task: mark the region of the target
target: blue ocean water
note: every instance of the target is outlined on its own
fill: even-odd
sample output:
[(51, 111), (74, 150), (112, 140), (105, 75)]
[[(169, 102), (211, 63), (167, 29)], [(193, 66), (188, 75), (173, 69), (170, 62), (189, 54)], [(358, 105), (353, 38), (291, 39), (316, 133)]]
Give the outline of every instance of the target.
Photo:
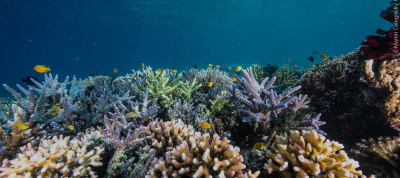
[[(165, 68), (169, 67), (180, 70), (191, 68), (195, 65), (205, 68), (209, 62), (223, 67), (256, 63), (260, 65), (270, 64), (281, 65), (288, 63), (286, 59), (291, 59), (290, 65), (306, 67), (312, 63), (306, 59), (316, 50), (329, 56), (345, 54), (357, 48), (367, 35), (373, 34), (377, 28), (387, 29), (392, 25), (379, 17), (379, 13), (388, 6), (389, 0), (337, 0), (333, 1), (297, 0), (276, 1), (262, 0), (221, 0), (217, 1), (207, 0), (198, 1), (176, 0), (121, 0), (113, 1), (97, 0), (93, 1), (73, 0), (66, 1), (54, 0), (37, 0), (33, 1), (19, 0), (0, 0), (0, 56), (1, 62), (0, 83), (5, 83), (14, 88), (15, 84), (21, 84), (21, 77), (34, 76), (41, 80), (45, 77), (32, 69), (37, 64), (50, 66), (52, 74), (58, 74), (61, 81), (67, 76), (75, 75), (79, 78), (86, 78), (89, 73), (112, 74), (114, 68), (118, 69), (118, 75), (123, 75), (141, 67), (141, 63), (156, 68)], [(11, 96), (2, 86), (0, 96)], [(317, 54), (316, 61), (322, 60)]]

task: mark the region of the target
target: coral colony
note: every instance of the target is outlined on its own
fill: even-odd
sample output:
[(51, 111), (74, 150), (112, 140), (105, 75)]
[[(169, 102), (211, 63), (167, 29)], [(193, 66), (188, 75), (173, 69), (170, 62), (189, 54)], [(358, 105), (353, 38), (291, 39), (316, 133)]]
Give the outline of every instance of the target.
[[(184, 71), (153, 69), (142, 64), (142, 68), (124, 76), (111, 78), (101, 75), (80, 79), (66, 77), (62, 82), (57, 75), (44, 73), (45, 79), (42, 83), (30, 77), (23, 82), (29, 83), (28, 88), (18, 85), (14, 87), (2, 85), (15, 99), (0, 98), (0, 156), (1, 160), (0, 177), (73, 177), (188, 178), (233, 177), (237, 178), (282, 177), (400, 177), (399, 165), (400, 95), (400, 64), (395, 54), (382, 49), (394, 45), (389, 38), (393, 31), (379, 31), (381, 36), (368, 36), (362, 47), (346, 55), (325, 58), (320, 64), (316, 63), (306, 70), (300, 71), (294, 66), (253, 65), (247, 68), (239, 66), (224, 67), (211, 65), (206, 69), (195, 68)], [(392, 23), (393, 6), (380, 15)], [(39, 66), (37, 70), (48, 72), (49, 68)]]

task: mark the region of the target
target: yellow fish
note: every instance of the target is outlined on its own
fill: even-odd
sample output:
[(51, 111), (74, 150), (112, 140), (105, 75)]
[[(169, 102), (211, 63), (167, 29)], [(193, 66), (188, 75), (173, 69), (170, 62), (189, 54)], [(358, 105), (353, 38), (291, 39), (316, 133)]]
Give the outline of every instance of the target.
[(142, 65), (141, 65), (144, 70), (145, 66), (143, 62)]
[(213, 64), (209, 64), (209, 67), (213, 67)]
[(29, 128), (29, 126), (21, 122), (16, 122), (14, 125), (14, 126), (23, 130), (25, 130)]
[(67, 128), (71, 130), (74, 130), (74, 127), (72, 125), (68, 125)]
[(208, 123), (203, 121), (200, 123), (201, 127), (206, 129), (211, 128), (211, 125)]
[(230, 67), (227, 68), (230, 70), (232, 70), (232, 68)]
[(126, 117), (127, 118), (133, 118), (137, 116), (137, 114), (133, 112), (129, 112)]
[(239, 66), (235, 69), (235, 72), (239, 72), (242, 68), (243, 67)]
[(75, 83), (73, 80), (70, 82), (72, 85), (73, 81), (76, 85), (78, 82), (78, 80), (75, 80)]
[(208, 87), (211, 87), (213, 84), (213, 82), (209, 82)]
[(212, 67), (208, 67), (209, 70), (212, 70)]
[(319, 55), (321, 56), (321, 59), (322, 57), (325, 61), (327, 58), (328, 57), (324, 54)]
[(290, 62), (293, 60), (289, 59), (286, 61)]
[(222, 66), (218, 65), (215, 67), (219, 69), (219, 68)]
[(256, 144), (255, 142), (253, 149), (258, 149), (262, 147), (263, 146), (263, 142), (257, 142)]
[(116, 72), (117, 74), (118, 70), (116, 68), (113, 70), (115, 74)]
[(51, 71), (50, 67), (46, 67), (45, 65), (36, 65), (34, 68), (34, 70), (40, 73), (46, 73), (50, 71)]
[(236, 77), (233, 77), (232, 80), (234, 81), (238, 81)]
[(160, 68), (156, 70), (155, 73), (157, 74), (161, 74), (161, 69)]
[(174, 71), (173, 69), (171, 73), (174, 74), (178, 71), (174, 69)]

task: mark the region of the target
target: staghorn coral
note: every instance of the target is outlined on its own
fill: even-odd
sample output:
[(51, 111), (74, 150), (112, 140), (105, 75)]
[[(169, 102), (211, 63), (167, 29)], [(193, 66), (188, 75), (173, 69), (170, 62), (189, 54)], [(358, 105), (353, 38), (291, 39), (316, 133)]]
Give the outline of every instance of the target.
[(356, 177), (360, 176), (364, 177), (361, 170), (356, 170), (359, 166), (358, 162), (349, 158), (343, 150), (344, 146), (337, 142), (326, 139), (323, 135), (319, 134), (314, 131), (303, 131), (301, 135), (299, 131), (290, 131), (290, 135), (284, 134), (285, 135), (276, 136), (276, 139), (269, 149), (264, 154), (269, 158), (270, 158), (264, 167), (270, 174), (274, 171), (281, 172), (284, 176), (309, 177)]
[[(149, 95), (150, 99), (157, 98), (157, 101), (162, 108), (167, 108), (175, 103), (175, 98), (177, 95), (179, 89), (177, 88), (183, 83), (179, 82), (179, 81), (181, 74), (178, 75), (175, 79), (170, 82), (169, 81), (170, 79), (166, 76), (166, 72), (164, 70), (161, 74), (157, 74), (155, 76), (151, 68), (149, 69), (152, 72), (148, 75), (145, 81), (145, 87), (147, 87), (149, 91)], [(137, 86), (133, 85), (134, 89), (138, 92), (142, 94), (143, 90)]]
[[(104, 122), (107, 128), (100, 131), (106, 141), (116, 147), (116, 151), (113, 155), (107, 168), (107, 177), (114, 177), (120, 175), (124, 171), (122, 168), (123, 164), (128, 161), (129, 157), (129, 151), (135, 148), (138, 144), (142, 142), (145, 138), (141, 137), (146, 133), (143, 127), (136, 128), (134, 131), (130, 129), (133, 123), (128, 123), (121, 113), (118, 110), (118, 108), (116, 108), (117, 113), (114, 117), (112, 121), (104, 114)], [(122, 133), (126, 133), (125, 138), (121, 138)]]
[(220, 97), (225, 96), (226, 96), (226, 91), (222, 91), (221, 93), (216, 96), (215, 100), (209, 102), (211, 102), (212, 103), (210, 108), (213, 113), (220, 112), (221, 112), (224, 107), (228, 102), (227, 100), (219, 99)]
[(189, 85), (191, 83), (188, 81), (185, 82), (187, 83), (182, 83), (180, 90), (180, 92), (179, 96), (183, 96), (182, 95), (185, 97), (181, 97), (181, 99), (186, 100), (190, 100), (193, 93), (194, 92), (199, 89), (202, 85), (201, 84), (197, 84), (196, 82), (196, 78), (195, 78), (192, 83), (193, 84)]
[(260, 82), (265, 78), (267, 77), (265, 71), (264, 73), (263, 67), (260, 66), (256, 64), (252, 64), (251, 66), (253, 70), (254, 78), (259, 82)]
[(55, 135), (52, 139), (45, 139), (41, 141), (39, 148), (34, 148), (31, 143), (28, 143), (26, 147), (21, 147), (21, 153), (13, 160), (9, 160), (7, 159), (3, 160), (0, 170), (0, 177), (14, 176), (35, 177), (57, 177), (61, 176), (66, 177), (97, 177), (95, 173), (92, 170), (92, 166), (96, 167), (103, 165), (100, 161), (100, 156), (103, 152), (105, 148), (93, 147), (92, 143), (87, 136), (71, 139), (68, 137), (63, 138), (62, 134), (58, 139)]
[(294, 87), (298, 79), (298, 76), (297, 67), (295, 66), (289, 69), (289, 65), (287, 64), (286, 64), (278, 69), (273, 75), (274, 76), (277, 78), (275, 84), (279, 87), (283, 89), (286, 89)]
[(210, 134), (205, 134), (201, 135), (199, 132), (195, 132), (191, 126), (184, 125), (182, 120), (166, 122), (161, 121), (155, 121), (146, 127), (146, 131), (153, 133), (147, 138), (152, 140), (151, 141), (154, 148), (158, 150), (162, 157), (156, 158), (152, 161), (152, 165), (147, 173), (146, 178), (154, 178), (162, 176), (175, 177), (189, 176), (192, 177), (207, 177), (211, 176), (230, 177), (258, 177), (259, 171), (255, 172), (253, 175), (250, 170), (247, 174), (240, 171), (246, 167), (243, 163), (243, 159), (239, 154), (240, 149), (229, 144), (229, 140), (225, 138), (222, 139), (215, 133), (210, 143)]
[[(305, 101), (308, 95), (290, 96), (290, 95), (300, 89), (302, 86), (298, 86), (291, 89), (278, 95), (276, 91), (273, 90), (276, 77), (274, 77), (267, 83), (268, 77), (263, 80), (259, 85), (253, 75), (252, 68), (251, 67), (245, 70), (242, 69), (244, 77), (238, 81), (244, 86), (245, 90), (240, 90), (241, 95), (238, 95), (234, 84), (232, 87), (226, 86), (228, 92), (228, 96), (223, 96), (219, 99), (228, 99), (232, 101), (236, 101), (244, 105), (247, 109), (239, 109), (238, 111), (248, 116), (243, 118), (242, 117), (243, 122), (261, 122), (263, 131), (267, 131), (271, 125), (273, 126), (268, 142), (265, 144), (267, 148), (277, 129), (280, 127), (276, 121), (276, 119), (272, 119), (271, 116), (277, 119), (281, 111), (287, 109), (289, 105), (293, 111), (296, 112), (300, 109), (309, 107), (307, 105), (309, 101)], [(310, 122), (303, 122), (303, 127), (309, 129), (316, 130), (322, 133), (318, 128), (326, 122), (321, 122), (317, 119)], [(309, 127), (304, 127), (308, 124)]]

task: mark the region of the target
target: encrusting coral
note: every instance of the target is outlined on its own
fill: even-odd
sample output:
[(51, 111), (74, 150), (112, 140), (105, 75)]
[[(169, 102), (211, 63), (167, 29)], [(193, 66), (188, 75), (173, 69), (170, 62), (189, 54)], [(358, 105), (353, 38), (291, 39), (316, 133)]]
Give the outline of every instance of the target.
[(181, 121), (179, 120), (174, 122), (170, 121), (171, 122), (156, 121), (150, 124), (146, 129), (146, 131), (153, 133), (147, 138), (152, 140), (152, 146), (160, 152), (158, 153), (164, 155), (153, 160), (152, 165), (145, 178), (170, 177), (176, 177), (189, 176), (194, 178), (215, 176), (224, 177), (245, 177), (256, 178), (259, 174), (259, 170), (253, 174), (249, 169), (248, 173), (244, 173), (240, 170), (247, 168), (243, 163), (243, 158), (239, 153), (240, 149), (229, 144), (229, 140), (225, 138), (222, 139), (215, 133), (211, 139), (209, 134), (202, 134), (194, 131), (192, 127), (186, 125)]
[[(364, 74), (365, 78), (368, 82), (373, 88), (368, 88), (363, 91), (364, 97), (368, 104), (379, 108), (392, 127), (399, 131), (400, 131), (400, 63), (399, 59), (394, 59), (387, 61), (380, 61), (366, 60), (364, 65), (365, 69)], [(377, 97), (381, 98), (378, 101)]]
[(270, 174), (274, 171), (279, 172), (286, 176), (306, 177), (357, 177), (359, 176), (364, 177), (361, 170), (356, 170), (359, 166), (358, 162), (349, 158), (343, 149), (343, 145), (335, 141), (331, 141), (324, 136), (313, 131), (303, 131), (300, 135), (300, 131), (290, 131), (290, 135), (284, 134), (285, 135), (276, 136), (276, 139), (269, 149), (264, 154), (269, 158), (270, 158), (264, 167)]
[(31, 143), (28, 143), (26, 147), (21, 147), (21, 153), (19, 153), (15, 159), (11, 160), (6, 159), (2, 161), (2, 166), (0, 169), (0, 177), (24, 177), (28, 178), (33, 177), (66, 177), (97, 177), (91, 166), (97, 167), (103, 165), (100, 161), (100, 156), (103, 152), (105, 148), (93, 147), (91, 140), (86, 136), (70, 140), (70, 137), (63, 137), (62, 134), (59, 138), (55, 136), (51, 139), (43, 139), (38, 148), (34, 148)]

